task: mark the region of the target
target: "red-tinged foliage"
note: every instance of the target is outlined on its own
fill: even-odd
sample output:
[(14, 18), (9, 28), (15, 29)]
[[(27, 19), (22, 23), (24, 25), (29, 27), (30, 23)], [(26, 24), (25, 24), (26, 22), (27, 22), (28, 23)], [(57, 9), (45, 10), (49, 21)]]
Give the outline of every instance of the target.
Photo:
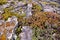
[[(59, 26), (60, 26), (59, 21), (60, 23), (59, 19), (60, 20), (59, 16), (60, 18), (60, 15), (56, 14), (57, 13), (47, 12), (36, 12), (29, 18), (28, 19), (28, 23), (30, 26), (35, 26), (33, 25), (40, 27), (40, 28), (44, 28), (46, 20), (49, 24), (53, 24), (51, 25), (56, 24)], [(29, 23), (30, 23), (31, 24), (29, 24)]]

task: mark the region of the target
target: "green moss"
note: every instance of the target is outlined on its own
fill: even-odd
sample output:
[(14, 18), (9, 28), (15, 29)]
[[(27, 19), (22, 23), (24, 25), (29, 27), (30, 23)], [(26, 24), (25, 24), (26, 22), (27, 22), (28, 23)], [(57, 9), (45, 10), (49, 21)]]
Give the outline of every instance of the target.
[(13, 8), (11, 7), (9, 8), (5, 8), (4, 10), (3, 19), (6, 20), (10, 17), (12, 16), (16, 16), (18, 18), (25, 17), (27, 15), (25, 13), (21, 14), (16, 13), (12, 12), (9, 11)]
[(21, 1), (23, 0), (19, 0), (17, 1)]
[(7, 0), (0, 0), (0, 5), (7, 3)]
[(36, 26), (32, 29), (33, 31), (32, 40), (36, 40), (40, 39), (41, 32), (44, 32), (40, 30), (43, 30)]
[(17, 36), (21, 33), (21, 25), (20, 27), (16, 29), (15, 34), (16, 32)]
[(32, 37), (32, 40), (39, 40), (35, 37)]
[(44, 9), (41, 8), (43, 7), (37, 4), (35, 5), (33, 5), (33, 10), (35, 10), (40, 11)]
[(20, 40), (19, 36), (18, 38), (17, 36), (16, 40)]

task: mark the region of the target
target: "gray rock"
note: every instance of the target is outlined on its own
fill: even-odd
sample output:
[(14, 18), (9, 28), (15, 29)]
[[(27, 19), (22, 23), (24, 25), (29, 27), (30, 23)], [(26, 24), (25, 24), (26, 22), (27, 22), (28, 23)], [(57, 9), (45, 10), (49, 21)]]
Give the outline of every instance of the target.
[(31, 39), (32, 34), (32, 30), (28, 27), (30, 26), (23, 26), (22, 31), (23, 32), (19, 35), (21, 38), (21, 40), (31, 40), (32, 38)]

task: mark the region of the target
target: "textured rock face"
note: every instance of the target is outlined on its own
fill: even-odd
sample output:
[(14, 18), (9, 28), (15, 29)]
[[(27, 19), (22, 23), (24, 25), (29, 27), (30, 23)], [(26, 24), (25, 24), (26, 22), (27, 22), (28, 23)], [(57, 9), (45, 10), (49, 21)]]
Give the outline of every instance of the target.
[(26, 10), (27, 17), (31, 16), (32, 14), (32, 4), (28, 4), (27, 7), (27, 12)]
[(10, 18), (6, 21), (2, 20), (0, 20), (0, 35), (5, 34), (6, 35), (6, 39), (10, 39), (9, 40), (12, 38), (13, 31), (16, 26), (18, 22), (16, 17), (14, 16)]
[(32, 30), (28, 27), (30, 26), (23, 26), (22, 31), (23, 32), (19, 35), (21, 38), (21, 40), (31, 40), (32, 38), (31, 39), (32, 35)]
[[(37, 25), (40, 26), (40, 24), (41, 24), (41, 28), (43, 29), (44, 26), (42, 26), (42, 24), (44, 24), (44, 22), (43, 21), (45, 21), (45, 18), (44, 17), (47, 16), (48, 18), (46, 18), (46, 19), (49, 19), (45, 24), (46, 24), (46, 26), (49, 26), (48, 28), (46, 27), (46, 31), (45, 30), (42, 30), (46, 32), (47, 31), (47, 33), (46, 34), (44, 34), (44, 32), (41, 35), (43, 35), (43, 37), (42, 40), (44, 39), (45, 40), (46, 37), (47, 40), (49, 40), (49, 38), (48, 38), (50, 36), (51, 33), (50, 33), (51, 30), (51, 32), (54, 30), (50, 29), (51, 28), (51, 26), (55, 27), (57, 24), (53, 24), (55, 22), (55, 20), (57, 20), (56, 23), (58, 20), (59, 19), (60, 22), (60, 18), (58, 18), (58, 16), (56, 18), (54, 17), (53, 13), (59, 13), (60, 14), (60, 6), (59, 6), (60, 4), (59, 3), (60, 3), (60, 0), (20, 0), (19, 2), (18, 0), (7, 0), (7, 3), (6, 4), (5, 3), (0, 4), (0, 14), (5, 14), (3, 18), (5, 18), (5, 17), (9, 19), (6, 22), (2, 20), (2, 21), (0, 20), (0, 35), (2, 35), (4, 33), (4, 34), (6, 35), (6, 40), (8, 38), (10, 40), (10, 39), (14, 40), (14, 39), (16, 40), (17, 39), (17, 36), (19, 38), (20, 37), (21, 40), (32, 40), (31, 36), (32, 37), (32, 31), (34, 30), (29, 27), (31, 23), (33, 26)], [(39, 32), (40, 29), (38, 30), (38, 29), (35, 29), (35, 30), (38, 30), (38, 32), (36, 31), (35, 33), (36, 33), (36, 34), (33, 35), (36, 35), (37, 34), (38, 36), (34, 38), (38, 38), (33, 40), (39, 40), (41, 38), (39, 37), (41, 32)], [(25, 18), (29, 18), (32, 15), (33, 17), (32, 17), (32, 20), (31, 19), (29, 19), (30, 20), (29, 22), (27, 22), (28, 20), (27, 21), (25, 20)], [(51, 12), (52, 14), (44, 14), (42, 12)], [(18, 30), (17, 30), (17, 33), (13, 32), (15, 27), (16, 27)], [(39, 14), (38, 15), (36, 14), (36, 17), (34, 15), (35, 12), (38, 13), (39, 10)], [(51, 20), (54, 20), (54, 22), (52, 22), (52, 25), (49, 23), (48, 22), (51, 22)], [(20, 25), (22, 30), (19, 29)], [(3, 17), (0, 15), (0, 19)], [(53, 34), (54, 37), (56, 34)], [(60, 28), (57, 29), (60, 32), (59, 30)], [(41, 20), (40, 20), (40, 17), (41, 17)], [(18, 21), (19, 21), (19, 24), (18, 24)], [(27, 26), (24, 26), (24, 25), (27, 25)], [(16, 16), (15, 18), (14, 15)], [(1, 2), (2, 0), (0, 0)], [(13, 16), (12, 18), (11, 16)], [(20, 16), (22, 16), (21, 18)], [(37, 33), (39, 33), (39, 35)], [(9, 14), (12, 13), (12, 14)], [(25, 21), (26, 21), (26, 24)], [(10, 11), (12, 11), (10, 12)], [(41, 12), (41, 14), (40, 13)], [(8, 15), (10, 15), (8, 16)], [(23, 17), (23, 16), (25, 16)], [(50, 16), (52, 16), (50, 17)], [(16, 17), (18, 17), (16, 18)], [(36, 21), (34, 22), (34, 21)], [(40, 21), (42, 21), (40, 22)], [(41, 23), (43, 23), (41, 24)], [(17, 25), (19, 25), (17, 26)], [(44, 36), (45, 35), (45, 37)], [(14, 39), (13, 38), (14, 37)], [(34, 4), (34, 5), (33, 4)], [(36, 4), (36, 5), (35, 4)], [(33, 12), (32, 11), (33, 11)], [(41, 11), (42, 11), (42, 12)], [(14, 13), (14, 14), (13, 13)], [(20, 14), (21, 14), (21, 15)], [(40, 14), (40, 15), (39, 14)], [(43, 15), (42, 14), (43, 14)], [(41, 15), (42, 15), (42, 16)], [(10, 17), (11, 17), (11, 18)], [(17, 19), (18, 19), (18, 20)], [(39, 21), (38, 20), (39, 20)], [(49, 20), (50, 20), (50, 21)], [(31, 21), (31, 22), (30, 22)], [(36, 23), (35, 22), (36, 22)], [(33, 24), (32, 23), (33, 23)], [(35, 24), (34, 23), (35, 23)], [(59, 24), (59, 23), (58, 23)], [(34, 24), (34, 25), (33, 24)], [(23, 26), (23, 27), (22, 27)], [(3, 32), (4, 31), (4, 32)], [(22, 31), (22, 32), (21, 32)], [(49, 33), (48, 33), (49, 32)], [(5, 34), (6, 33), (6, 34)], [(20, 33), (20, 34), (19, 34)], [(55, 39), (55, 38), (54, 39)]]

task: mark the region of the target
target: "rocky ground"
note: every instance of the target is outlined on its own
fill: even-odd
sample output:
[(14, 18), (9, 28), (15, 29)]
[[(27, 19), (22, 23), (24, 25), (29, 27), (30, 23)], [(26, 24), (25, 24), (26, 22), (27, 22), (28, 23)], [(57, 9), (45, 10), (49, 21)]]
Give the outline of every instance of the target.
[(59, 19), (60, 15), (60, 1), (58, 0), (2, 0), (4, 1), (1, 0), (0, 3), (0, 40), (60, 40), (60, 17)]

